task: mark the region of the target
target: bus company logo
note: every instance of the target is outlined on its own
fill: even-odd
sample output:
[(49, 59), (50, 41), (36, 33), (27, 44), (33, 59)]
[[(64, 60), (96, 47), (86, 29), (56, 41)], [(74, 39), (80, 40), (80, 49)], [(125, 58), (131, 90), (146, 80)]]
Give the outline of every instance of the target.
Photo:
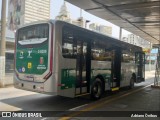
[(22, 72), (22, 68), (19, 68), (18, 71), (19, 72), (21, 73)]
[(42, 64), (44, 63), (44, 58), (42, 57), (40, 57), (39, 63)]
[(31, 57), (32, 50), (30, 50), (29, 49), (27, 58), (32, 58), (32, 55)]
[(25, 67), (22, 67), (22, 72), (25, 72)]
[(20, 51), (20, 57), (18, 58), (23, 59), (24, 58), (23, 54), (25, 53), (22, 51)]
[(11, 112), (2, 112), (2, 117), (11, 117)]
[(20, 67), (18, 70), (18, 72), (23, 73), (21, 72), (25, 72), (25, 67)]

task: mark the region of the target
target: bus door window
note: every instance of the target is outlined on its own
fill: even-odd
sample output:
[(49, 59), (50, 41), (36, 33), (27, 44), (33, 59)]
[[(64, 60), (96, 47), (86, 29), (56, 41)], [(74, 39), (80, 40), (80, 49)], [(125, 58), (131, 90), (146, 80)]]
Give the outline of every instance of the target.
[(136, 71), (137, 71), (137, 81), (135, 82), (139, 82), (144, 81), (144, 76), (145, 78), (144, 74), (145, 70), (144, 66), (145, 68), (144, 64), (145, 60), (145, 54), (144, 53), (136, 52), (135, 55)]
[(112, 82), (111, 87), (119, 87), (120, 85), (120, 80), (121, 76), (120, 78), (121, 74), (121, 49), (118, 48), (112, 51), (113, 54), (112, 57), (112, 72), (111, 77), (112, 79), (111, 78)]
[(76, 70), (77, 68), (76, 72), (77, 70), (77, 74), (76, 87), (80, 87), (80, 91), (82, 92), (82, 87), (86, 86), (87, 83), (86, 78), (86, 58), (87, 46), (86, 42), (81, 41), (77, 41), (77, 65)]
[[(89, 81), (87, 81), (86, 77), (87, 78), (86, 66), (87, 68), (86, 64), (87, 60), (86, 62), (87, 58), (86, 56), (87, 54), (87, 43), (81, 40), (82, 41), (78, 40), (77, 41), (77, 54), (76, 69), (77, 78), (76, 81), (76, 94), (80, 94), (85, 93), (89, 91), (88, 86)], [(80, 92), (77, 92), (78, 91)]]
[(77, 51), (75, 50), (77, 49), (76, 46), (76, 41), (74, 37), (72, 32), (74, 31), (64, 31), (63, 39), (62, 44), (62, 54), (64, 58), (73, 58), (71, 59), (76, 58)]
[(133, 73), (135, 73), (135, 57), (134, 53), (133, 53), (130, 51), (131, 52), (124, 50), (122, 52), (121, 64), (122, 62), (121, 67), (121, 86), (129, 85), (128, 84), (128, 82), (131, 78)]
[(115, 59), (115, 50), (112, 50), (111, 53), (111, 72), (112, 70), (111, 75), (111, 87), (114, 87), (115, 86), (115, 82), (114, 84), (116, 78), (115, 73), (115, 68), (114, 70), (115, 66), (115, 61), (114, 63)]
[(142, 53), (142, 66), (143, 64), (142, 73), (142, 81), (146, 80), (145, 79), (145, 53)]
[[(101, 70), (97, 73), (101, 74), (100, 72), (103, 70), (104, 73), (106, 73), (105, 79), (106, 77), (106, 82), (110, 84), (111, 80), (111, 68), (112, 70), (111, 66), (113, 66), (110, 64), (114, 63), (111, 61), (113, 61), (114, 53), (112, 49), (112, 47), (109, 43), (107, 44), (98, 40), (94, 40), (91, 45), (92, 45), (91, 48), (91, 59), (95, 61), (96, 63), (96, 61), (100, 61), (102, 62), (97, 62), (97, 64), (93, 64), (93, 61), (92, 64), (92, 69), (94, 70), (96, 67), (96, 71)], [(93, 73), (92, 73), (94, 77), (96, 74), (94, 76), (94, 71)]]

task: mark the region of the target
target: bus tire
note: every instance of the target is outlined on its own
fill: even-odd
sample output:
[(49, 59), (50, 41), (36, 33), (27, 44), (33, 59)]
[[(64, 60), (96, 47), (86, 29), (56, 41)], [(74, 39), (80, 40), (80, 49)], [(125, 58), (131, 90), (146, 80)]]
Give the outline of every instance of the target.
[(134, 88), (134, 81), (133, 76), (130, 80), (130, 84), (129, 88), (132, 89)]
[(103, 89), (102, 88), (102, 83), (101, 79), (97, 78), (96, 78), (91, 87), (91, 99), (96, 100), (101, 98)]

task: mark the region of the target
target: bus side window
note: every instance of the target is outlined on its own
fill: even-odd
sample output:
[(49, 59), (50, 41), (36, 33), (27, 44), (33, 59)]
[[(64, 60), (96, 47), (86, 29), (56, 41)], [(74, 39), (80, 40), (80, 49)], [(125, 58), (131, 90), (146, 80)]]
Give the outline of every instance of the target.
[(129, 63), (135, 63), (135, 57), (132, 53), (128, 53), (124, 52), (122, 55), (122, 62)]
[(135, 56), (135, 61), (136, 65), (139, 65), (140, 63), (140, 57), (138, 53), (136, 53)]
[(73, 49), (73, 45), (69, 43), (64, 43), (62, 47), (62, 53), (63, 57), (68, 58), (75, 58), (76, 57), (76, 53)]
[(104, 44), (97, 41), (94, 41), (92, 45), (91, 52), (91, 56), (92, 60), (103, 61), (111, 61), (113, 56), (112, 51), (106, 49), (106, 46), (102, 45)]
[(62, 35), (63, 33), (62, 40), (62, 56), (65, 58), (76, 58), (77, 51), (75, 50), (77, 49), (75, 43), (76, 45), (74, 38), (73, 31), (68, 28), (63, 28), (63, 32)]

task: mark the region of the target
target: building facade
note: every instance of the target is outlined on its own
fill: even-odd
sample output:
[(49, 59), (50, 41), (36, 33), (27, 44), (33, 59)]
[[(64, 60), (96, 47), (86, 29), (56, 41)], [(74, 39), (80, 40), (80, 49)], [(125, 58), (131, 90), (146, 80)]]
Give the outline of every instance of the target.
[(41, 20), (46, 20), (50, 18), (50, 0), (8, 0), (8, 25), (9, 29), (14, 31), (15, 30), (22, 25), (26, 23), (28, 23)]
[(50, 19), (50, 0), (25, 0), (25, 6), (24, 19), (24, 23), (29, 23), (35, 21), (46, 20)]
[(128, 43), (128, 37), (122, 37), (122, 41), (123, 41)]
[(94, 31), (99, 32), (106, 35), (112, 36), (112, 27), (103, 25), (99, 25), (95, 23), (93, 23), (89, 25), (89, 29)]
[[(6, 42), (6, 49), (5, 54), (6, 52), (5, 57), (5, 62), (6, 60), (5, 69), (6, 73), (11, 72), (13, 72), (14, 63), (13, 59), (14, 61), (14, 49), (15, 37), (14, 32), (8, 29), (8, 27), (6, 27), (6, 38), (5, 36), (6, 40), (5, 38)], [(0, 25), (0, 41), (1, 39), (1, 24)], [(0, 22), (1, 23), (1, 20)]]
[(150, 42), (147, 41), (140, 37), (133, 34), (128, 34), (128, 36), (126, 37), (122, 37), (122, 41), (127, 42), (134, 45), (139, 46), (143, 48), (145, 48), (150, 49), (151, 47), (151, 46)]
[(58, 16), (57, 15), (55, 19), (58, 20), (67, 21), (65, 22), (71, 23), (72, 21), (70, 17), (70, 13), (67, 8), (65, 1), (63, 5), (62, 5), (59, 13)]
[(139, 37), (133, 34), (129, 34), (128, 37), (128, 43), (133, 44), (138, 46), (139, 44)]
[(100, 25), (99, 28), (100, 33), (101, 33), (112, 36), (112, 27), (108, 26)]
[(59, 13), (58, 16), (57, 15), (55, 19), (57, 20), (61, 20), (72, 24), (85, 28), (86, 28), (86, 23), (89, 22), (82, 17), (79, 17), (77, 20), (73, 19), (71, 19), (70, 14), (70, 13), (67, 8), (66, 3), (65, 1), (63, 5), (62, 5)]

